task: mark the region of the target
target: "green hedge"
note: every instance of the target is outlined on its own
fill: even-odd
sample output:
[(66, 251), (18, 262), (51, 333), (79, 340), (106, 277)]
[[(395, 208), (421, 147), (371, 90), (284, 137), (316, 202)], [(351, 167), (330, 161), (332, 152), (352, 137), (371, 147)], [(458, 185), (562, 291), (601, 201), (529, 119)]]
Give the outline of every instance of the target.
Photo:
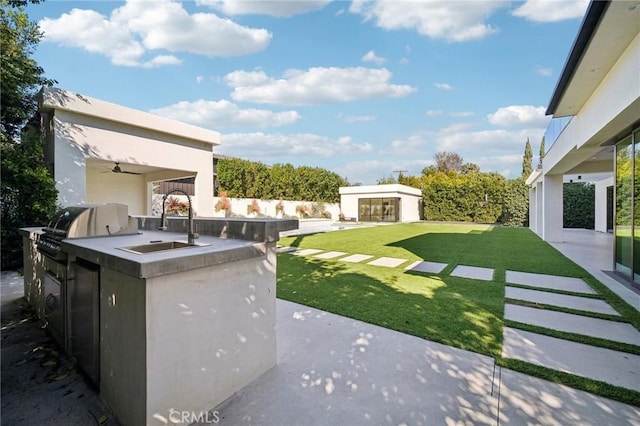
[(588, 183), (565, 183), (563, 189), (563, 226), (566, 228), (577, 228), (594, 229), (595, 225), (595, 186)]

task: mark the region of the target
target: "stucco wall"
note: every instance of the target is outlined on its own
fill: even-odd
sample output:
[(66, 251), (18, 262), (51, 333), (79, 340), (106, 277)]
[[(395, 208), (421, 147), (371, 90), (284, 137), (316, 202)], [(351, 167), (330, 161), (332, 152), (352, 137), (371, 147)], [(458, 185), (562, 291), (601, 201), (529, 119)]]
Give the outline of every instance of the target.
[(124, 204), (129, 207), (129, 214), (136, 215), (142, 215), (146, 213), (147, 209), (147, 204), (145, 201), (147, 197), (146, 188), (146, 183), (144, 177), (140, 175), (113, 173), (109, 172), (105, 173), (95, 169), (87, 169), (86, 174), (86, 190), (87, 196), (86, 201), (89, 203), (104, 203), (111, 202)]
[(344, 187), (340, 188), (342, 214), (347, 218), (353, 218), (357, 219), (359, 215), (358, 206), (358, 200), (362, 198), (400, 198), (400, 222), (407, 222), (416, 221), (420, 220), (420, 203), (422, 195), (420, 190), (415, 188), (397, 184), (395, 185), (384, 185), (349, 187)]
[(181, 274), (161, 276), (147, 281), (146, 323), (148, 376), (147, 381), (147, 403), (146, 424), (164, 424), (161, 419), (169, 419), (170, 410), (198, 413), (210, 410), (276, 364), (275, 309), (276, 281), (276, 256), (274, 243), (269, 243), (265, 256), (194, 270)]
[[(53, 115), (53, 138), (48, 138), (48, 142), (53, 142), (53, 153), (50, 146), (46, 147), (48, 160), (53, 154), (54, 166), (54, 175), (59, 193), (59, 203), (66, 206), (94, 201), (107, 201), (124, 202), (129, 205), (131, 214), (149, 214), (152, 205), (148, 188), (150, 181), (163, 179), (162, 169), (172, 171), (166, 178), (195, 176), (195, 193), (208, 195), (199, 197), (195, 209), (202, 212), (213, 211), (213, 178), (212, 149), (220, 140), (219, 133), (210, 131), (106, 102), (81, 96), (57, 89), (44, 89), (41, 100), (41, 109), (48, 114), (42, 120)], [(145, 175), (136, 180), (129, 176), (118, 176), (114, 173), (108, 174), (87, 173), (87, 162), (88, 158), (106, 161), (145, 165), (160, 169), (160, 171)], [(178, 170), (180, 176), (174, 175)]]
[[(640, 62), (640, 33), (630, 44), (581, 109), (566, 127), (548, 151), (543, 162), (544, 172), (564, 173), (578, 164), (567, 164), (557, 170), (553, 170), (564, 158), (568, 153), (576, 148), (581, 148), (603, 129), (615, 120), (619, 120), (621, 115), (628, 115), (628, 119), (624, 119), (617, 125), (611, 127), (610, 134), (605, 134), (599, 137), (594, 146), (599, 149), (600, 144), (638, 118), (637, 113), (638, 100), (640, 96), (640, 74), (637, 67)], [(586, 152), (582, 161), (590, 158), (590, 153)], [(634, 104), (636, 117), (632, 117), (634, 108)], [(573, 155), (576, 160), (580, 157)]]

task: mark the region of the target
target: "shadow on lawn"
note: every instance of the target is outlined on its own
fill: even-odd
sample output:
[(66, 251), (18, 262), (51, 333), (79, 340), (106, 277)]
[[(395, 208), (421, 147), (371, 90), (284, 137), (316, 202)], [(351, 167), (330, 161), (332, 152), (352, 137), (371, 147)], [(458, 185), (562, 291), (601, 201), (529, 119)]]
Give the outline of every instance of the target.
[[(503, 304), (503, 284), (494, 282), (480, 282), (461, 278), (439, 276), (385, 269), (366, 265), (346, 265), (333, 261), (329, 262), (303, 257), (285, 255), (279, 257), (278, 274), (278, 297), (284, 299), (456, 347), (488, 355), (497, 356), (501, 353)], [(381, 273), (382, 278), (372, 275)]]
[(447, 263), (451, 269), (457, 265), (465, 265), (493, 268), (497, 271), (494, 277), (500, 281), (504, 281), (504, 270), (511, 270), (569, 276), (583, 276), (588, 275), (584, 270), (572, 262), (554, 248), (540, 239), (537, 235), (527, 228), (511, 228), (500, 226), (489, 226), (487, 230), (474, 230), (468, 233), (432, 232), (428, 231), (422, 234), (388, 244), (392, 247), (400, 247), (425, 260), (437, 262)]

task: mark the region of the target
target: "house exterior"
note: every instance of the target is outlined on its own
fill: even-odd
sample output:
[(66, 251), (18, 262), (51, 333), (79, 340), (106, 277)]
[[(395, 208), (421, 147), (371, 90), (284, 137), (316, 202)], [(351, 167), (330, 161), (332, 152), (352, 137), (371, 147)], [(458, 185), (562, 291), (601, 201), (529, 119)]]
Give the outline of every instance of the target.
[(546, 241), (561, 242), (563, 234), (563, 183), (570, 175), (578, 180), (595, 182), (596, 197), (595, 230), (601, 232), (614, 231), (615, 241), (612, 250), (612, 269), (640, 286), (640, 173), (640, 5), (636, 2), (616, 2), (592, 1), (589, 7), (548, 106), (547, 114), (553, 117), (545, 135), (545, 142), (548, 148), (540, 166), (526, 179), (530, 189), (530, 228)]
[(129, 215), (150, 215), (152, 210), (152, 189), (155, 182), (187, 178), (193, 178), (195, 183), (193, 201), (195, 213), (201, 216), (210, 216), (214, 213), (213, 198), (213, 147), (221, 143), (219, 133), (60, 89), (44, 87), (39, 96), (42, 135), (44, 139), (45, 161), (53, 173), (59, 193), (59, 203), (64, 206), (87, 203), (117, 202), (129, 205)]
[(339, 187), (342, 214), (348, 219), (355, 219), (366, 222), (406, 222), (417, 221), (421, 219), (422, 201), (422, 194), (420, 189), (398, 184), (383, 185)]

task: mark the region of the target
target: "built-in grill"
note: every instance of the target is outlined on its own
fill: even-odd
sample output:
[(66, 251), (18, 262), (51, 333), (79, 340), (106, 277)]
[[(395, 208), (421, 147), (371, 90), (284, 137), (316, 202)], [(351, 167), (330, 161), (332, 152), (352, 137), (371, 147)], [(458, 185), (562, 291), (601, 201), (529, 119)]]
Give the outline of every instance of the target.
[(40, 236), (37, 246), (42, 253), (55, 260), (64, 260), (68, 257), (61, 250), (61, 240), (68, 239), (134, 234), (138, 232), (137, 220), (128, 215), (128, 206), (116, 203), (106, 203), (104, 204), (91, 204), (66, 207), (56, 212), (47, 227), (43, 228), (44, 233)]
[(62, 248), (63, 240), (94, 237), (103, 237), (134, 234), (138, 231), (137, 219), (128, 216), (128, 207), (122, 204), (108, 203), (70, 206), (57, 211), (37, 241), (38, 250), (45, 255), (42, 260), (43, 274), (44, 319), (47, 327), (53, 336), (67, 352), (75, 358), (79, 365), (96, 384), (99, 380), (99, 358), (100, 354), (99, 337), (99, 266), (82, 259), (70, 257)]

